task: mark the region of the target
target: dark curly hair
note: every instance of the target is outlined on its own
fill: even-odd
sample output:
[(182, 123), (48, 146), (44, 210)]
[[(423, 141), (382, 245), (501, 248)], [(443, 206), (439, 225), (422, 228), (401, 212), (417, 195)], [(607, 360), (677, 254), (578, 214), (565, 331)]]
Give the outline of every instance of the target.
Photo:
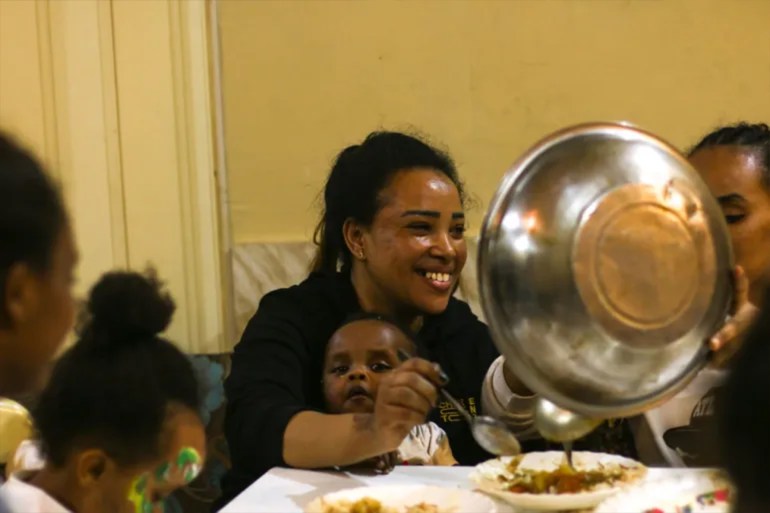
[(735, 124), (720, 127), (705, 136), (688, 152), (689, 156), (702, 149), (718, 146), (740, 146), (758, 153), (763, 164), (763, 183), (770, 188), (770, 127), (764, 123), (754, 123), (740, 122)]
[(63, 465), (71, 451), (79, 447), (99, 447), (123, 466), (151, 460), (160, 454), (160, 436), (169, 406), (183, 405), (198, 413), (200, 404), (198, 387), (191, 363), (179, 349), (158, 335), (168, 326), (175, 308), (172, 300), (152, 273), (113, 272), (104, 275), (91, 291), (88, 303), (88, 317), (74, 346), (58, 361), (33, 413), (46, 456), (53, 465)]

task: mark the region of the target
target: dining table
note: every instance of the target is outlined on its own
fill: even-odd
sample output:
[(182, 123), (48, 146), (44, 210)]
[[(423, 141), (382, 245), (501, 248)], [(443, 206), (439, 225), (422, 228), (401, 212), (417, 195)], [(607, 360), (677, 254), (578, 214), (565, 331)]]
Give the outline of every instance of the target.
[[(274, 468), (265, 474), (222, 509), (220, 513), (302, 513), (310, 502), (329, 493), (351, 488), (387, 485), (424, 485), (451, 488), (475, 489), (474, 484), (468, 477), (475, 468), (468, 466), (397, 466), (389, 474), (376, 474), (363, 471), (327, 471)], [(642, 482), (664, 479), (668, 476), (680, 476), (684, 473), (705, 474), (713, 471), (713, 469), (654, 468), (649, 468)], [(526, 510), (518, 509), (504, 502), (495, 500), (498, 513), (531, 513)]]

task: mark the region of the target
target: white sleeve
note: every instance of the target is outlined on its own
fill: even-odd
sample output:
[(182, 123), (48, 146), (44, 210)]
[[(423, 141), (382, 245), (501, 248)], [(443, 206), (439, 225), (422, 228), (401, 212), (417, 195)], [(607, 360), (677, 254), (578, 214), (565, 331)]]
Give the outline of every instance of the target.
[(433, 422), (429, 422), (424, 425), (428, 434), (425, 440), (428, 454), (432, 456), (447, 437), (445, 431)]
[(501, 419), (511, 428), (518, 438), (525, 439), (538, 437), (533, 425), (533, 411), (536, 395), (522, 396), (511, 391), (505, 380), (503, 370), (504, 361), (501, 355), (490, 366), (482, 385), (482, 408), (485, 414)]
[(459, 464), (453, 455), (447, 434), (443, 429), (433, 422), (428, 422), (425, 426), (429, 432), (427, 450), (429, 457), (429, 463), (433, 465), (450, 466)]

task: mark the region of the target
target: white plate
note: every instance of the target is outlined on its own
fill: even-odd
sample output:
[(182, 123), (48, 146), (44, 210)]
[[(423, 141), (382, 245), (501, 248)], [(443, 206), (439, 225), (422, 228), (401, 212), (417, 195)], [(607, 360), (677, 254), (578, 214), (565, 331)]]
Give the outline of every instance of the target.
[[(729, 485), (726, 479), (717, 471), (704, 471), (697, 474), (683, 472), (668, 477), (646, 481), (636, 486), (631, 487), (606, 500), (597, 508), (596, 513), (645, 513), (651, 510), (658, 510), (662, 513), (677, 513), (681, 511), (688, 511), (692, 513), (727, 513), (730, 505), (719, 497), (711, 501), (703, 494), (711, 494), (715, 491), (728, 489)], [(685, 509), (688, 504), (691, 509)]]
[(334, 503), (340, 501), (354, 502), (365, 497), (377, 500), (386, 508), (392, 508), (399, 512), (405, 511), (406, 507), (413, 506), (420, 503), (424, 503), (436, 505), (441, 513), (497, 513), (497, 508), (493, 501), (481, 494), (466, 489), (416, 485), (384, 485), (348, 489), (328, 494), (312, 501), (305, 509), (305, 513), (323, 513), (324, 504)]
[[(498, 476), (511, 476), (506, 468), (512, 457), (502, 457), (479, 464), (470, 477), (480, 490), (503, 500), (519, 508), (546, 511), (573, 510), (592, 508), (631, 484), (625, 483), (588, 492), (557, 494), (544, 494), (516, 493), (505, 490), (504, 485), (498, 480)], [(573, 452), (573, 465), (579, 470), (595, 469), (605, 465), (623, 465), (629, 468), (638, 470), (640, 479), (646, 470), (642, 464), (627, 458), (609, 454), (586, 452)], [(519, 465), (519, 469), (546, 470), (556, 470), (565, 455), (562, 451), (550, 451), (526, 453)]]

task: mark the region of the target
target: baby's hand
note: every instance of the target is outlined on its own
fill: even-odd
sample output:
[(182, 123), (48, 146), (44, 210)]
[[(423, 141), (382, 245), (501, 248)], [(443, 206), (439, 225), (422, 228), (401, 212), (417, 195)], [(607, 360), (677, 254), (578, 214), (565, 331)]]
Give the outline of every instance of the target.
[(398, 453), (394, 451), (368, 459), (350, 466), (351, 469), (362, 469), (371, 470), (378, 474), (386, 474), (390, 473), (398, 461), (397, 457)]
[(375, 462), (374, 471), (380, 474), (386, 474), (390, 473), (398, 462), (398, 453), (395, 451), (393, 451), (374, 458)]

